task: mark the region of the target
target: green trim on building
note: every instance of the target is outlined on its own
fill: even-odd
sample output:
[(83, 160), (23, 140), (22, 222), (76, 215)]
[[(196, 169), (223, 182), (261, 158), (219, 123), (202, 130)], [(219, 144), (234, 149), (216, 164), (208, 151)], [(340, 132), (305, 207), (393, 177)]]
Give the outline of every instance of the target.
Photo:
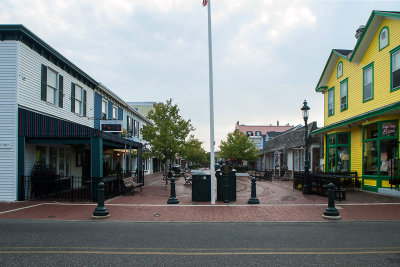
[(362, 114), (355, 116), (351, 118), (340, 121), (311, 132), (313, 135), (328, 131), (334, 129), (338, 127), (344, 126), (348, 124), (356, 122), (375, 116), (381, 115), (387, 112), (389, 112), (395, 110), (400, 109), (400, 101), (395, 103), (394, 103)]
[[(384, 26), (379, 33), (378, 37), (379, 41), (379, 51), (381, 51), (382, 50), (388, 46), (389, 46), (390, 42), (389, 35), (389, 28), (386, 26)], [(387, 29), (387, 37), (388, 41), (387, 45), (381, 48), (381, 37), (380, 39), (381, 34), (384, 29)]]
[[(326, 136), (326, 150), (325, 171), (328, 172), (333, 172), (331, 171), (337, 172), (338, 160), (338, 147), (348, 147), (349, 158), (348, 160), (349, 164), (348, 169), (347, 171), (351, 171), (351, 132), (347, 131), (349, 132), (337, 132)], [(329, 167), (329, 158), (330, 160), (329, 153), (329, 148), (334, 148), (335, 150), (335, 169), (337, 170), (331, 170)], [(345, 135), (345, 133), (348, 137), (348, 143), (346, 144), (339, 144), (339, 135)], [(329, 143), (329, 137), (331, 136), (335, 136), (335, 144), (331, 145)]]
[[(345, 79), (340, 82), (340, 110), (341, 112), (347, 110), (348, 108), (348, 78)], [(341, 100), (342, 98), (341, 91), (342, 93), (341, 86), (345, 81), (346, 83), (346, 107), (342, 109), (342, 105)]]
[(390, 92), (397, 91), (399, 88), (400, 90), (400, 86), (399, 86), (395, 88), (393, 88), (393, 79), (392, 62), (392, 57), (394, 53), (400, 50), (400, 45), (390, 51)]
[[(328, 90), (328, 109), (327, 111), (328, 117), (333, 116), (335, 113), (335, 93), (334, 86), (332, 87)], [(332, 93), (333, 98), (333, 102), (332, 106), (333, 104), (332, 110), (332, 114), (329, 113), (329, 95), (330, 91), (334, 91)]]
[[(340, 61), (337, 66), (337, 79), (338, 79), (343, 76), (343, 63), (344, 62)], [(339, 77), (339, 69), (338, 71), (339, 67), (340, 65), (341, 67), (341, 74)]]
[[(364, 67), (363, 68), (363, 103), (370, 101), (374, 99), (374, 62), (372, 62), (370, 63)], [(365, 71), (371, 67), (372, 69), (372, 77), (371, 88), (371, 98), (367, 99), (365, 99), (365, 89), (364, 91), (365, 85)]]

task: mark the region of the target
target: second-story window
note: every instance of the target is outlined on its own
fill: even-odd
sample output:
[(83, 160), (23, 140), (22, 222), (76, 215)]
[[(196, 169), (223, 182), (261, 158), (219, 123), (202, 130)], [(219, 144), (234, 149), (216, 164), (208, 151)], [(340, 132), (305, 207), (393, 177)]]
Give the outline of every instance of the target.
[(246, 133), (248, 137), (253, 136), (253, 132), (251, 131), (247, 131)]
[(372, 99), (373, 97), (373, 63), (371, 63), (369, 64), (363, 68), (363, 100), (364, 102)]
[(133, 118), (132, 118), (128, 116), (127, 119), (127, 129), (128, 135), (132, 136), (134, 135), (133, 128)]
[(328, 90), (328, 116), (330, 116), (334, 115), (334, 87), (332, 87), (332, 88)]
[(134, 135), (135, 137), (139, 137), (139, 122), (136, 120), (134, 120)]
[(256, 131), (255, 134), (257, 136), (261, 136), (261, 132), (260, 131)]
[(112, 116), (113, 114), (113, 119), (118, 119), (118, 108), (115, 106), (113, 106), (113, 112)]
[(341, 111), (346, 110), (348, 106), (348, 96), (347, 98), (348, 92), (348, 80), (347, 78), (341, 82), (340, 85), (340, 105)]
[(63, 76), (59, 74), (54, 70), (42, 64), (41, 71), (41, 100), (54, 105), (57, 105), (62, 108), (63, 106)]
[(392, 51), (391, 52), (391, 91), (394, 91), (400, 89), (400, 46), (397, 47), (397, 48)]
[(106, 100), (102, 100), (102, 111), (101, 118), (102, 120), (106, 120), (107, 118), (107, 108), (108, 104)]
[(72, 112), (80, 116), (86, 116), (86, 90), (85, 90), (80, 86), (74, 83), (71, 83), (71, 112)]

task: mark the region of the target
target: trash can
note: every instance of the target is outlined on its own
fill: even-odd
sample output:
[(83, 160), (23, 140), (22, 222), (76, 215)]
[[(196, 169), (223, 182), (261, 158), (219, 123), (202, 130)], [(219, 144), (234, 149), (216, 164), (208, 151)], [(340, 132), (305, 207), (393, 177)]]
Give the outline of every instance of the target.
[(233, 168), (228, 172), (220, 171), (216, 172), (217, 184), (217, 199), (218, 201), (222, 201), (226, 203), (232, 201), (236, 201), (236, 172)]
[(198, 172), (192, 175), (192, 201), (199, 202), (204, 202), (211, 201), (211, 175), (204, 172)]

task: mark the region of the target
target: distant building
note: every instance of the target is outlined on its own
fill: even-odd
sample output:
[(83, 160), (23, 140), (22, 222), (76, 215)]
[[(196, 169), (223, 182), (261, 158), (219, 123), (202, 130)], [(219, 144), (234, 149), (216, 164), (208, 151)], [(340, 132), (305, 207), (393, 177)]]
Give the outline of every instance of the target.
[(259, 149), (260, 158), (256, 162), (255, 169), (262, 169), (265, 164), (263, 155), (263, 150), (267, 141), (295, 127), (288, 124), (284, 126), (279, 126), (279, 121), (277, 121), (277, 125), (261, 125), (257, 126), (253, 125), (240, 125), (238, 120), (235, 126), (235, 131), (239, 131), (247, 135), (251, 141), (255, 144), (256, 148)]
[(128, 105), (143, 115), (147, 117), (148, 113), (154, 108), (154, 104), (157, 102), (127, 102)]

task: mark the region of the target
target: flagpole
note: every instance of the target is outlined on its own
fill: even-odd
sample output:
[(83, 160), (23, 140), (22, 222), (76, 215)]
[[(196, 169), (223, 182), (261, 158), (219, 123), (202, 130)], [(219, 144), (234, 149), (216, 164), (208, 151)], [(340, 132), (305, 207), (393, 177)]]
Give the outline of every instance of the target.
[(209, 65), (209, 89), (210, 111), (210, 160), (211, 182), (211, 204), (215, 204), (215, 171), (214, 144), (215, 146), (214, 137), (214, 114), (213, 91), (213, 79), (212, 56), (212, 47), (211, 24), (211, 0), (208, 0), (208, 31)]

